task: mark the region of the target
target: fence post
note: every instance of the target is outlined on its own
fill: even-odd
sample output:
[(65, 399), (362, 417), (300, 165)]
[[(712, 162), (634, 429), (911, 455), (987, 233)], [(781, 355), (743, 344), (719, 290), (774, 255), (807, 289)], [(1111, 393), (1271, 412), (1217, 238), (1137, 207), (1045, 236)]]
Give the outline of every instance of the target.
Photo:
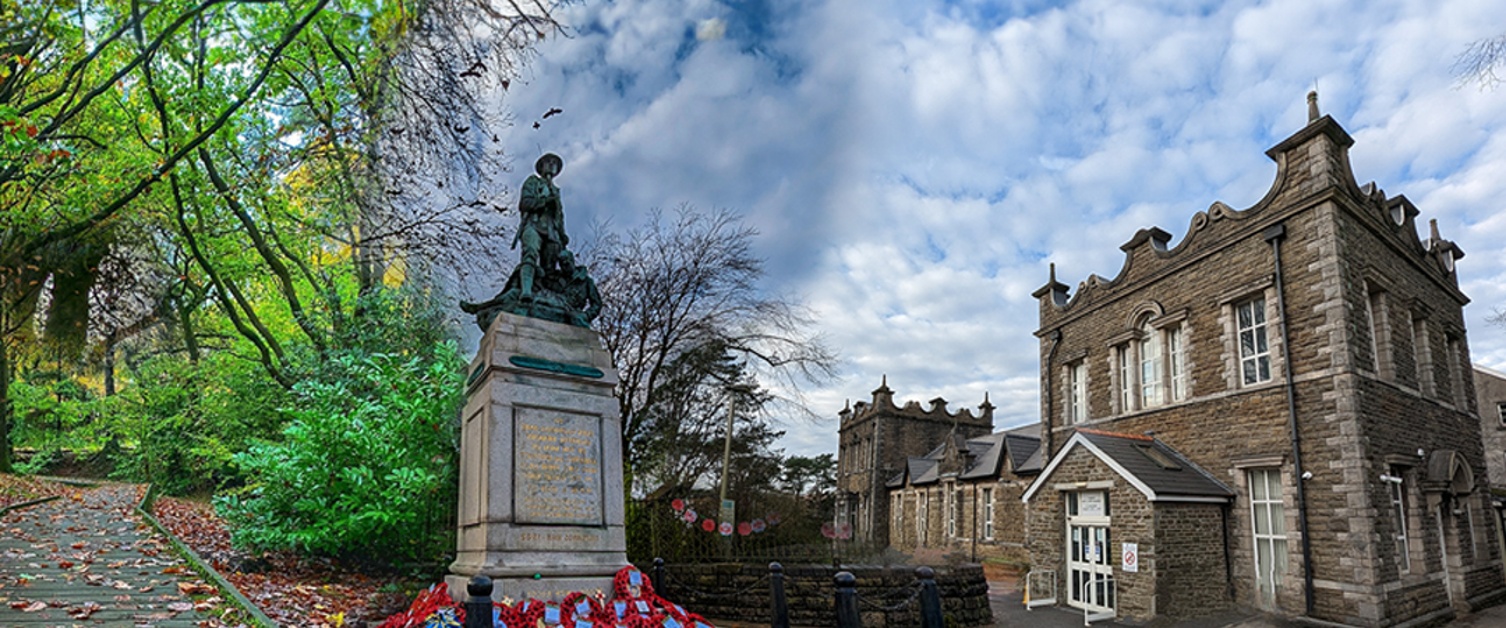
[(664, 588), (664, 567), (665, 563), (664, 559), (660, 557), (655, 557), (653, 564), (653, 568), (651, 574), (651, 582), (656, 594), (662, 596), (666, 595)]
[(466, 612), (465, 628), (491, 628), (493, 623), (493, 607), (491, 596), (494, 588), (492, 580), (484, 575), (475, 575), (466, 586), (468, 595), (464, 605)]
[(789, 612), (785, 596), (783, 566), (778, 562), (771, 562), (769, 566), (771, 587), (771, 628), (790, 628)]
[(944, 628), (940, 597), (934, 571), (931, 567), (921, 566), (914, 571), (921, 584), (921, 628)]
[(837, 628), (861, 628), (861, 621), (857, 606), (856, 579), (852, 572), (842, 571), (836, 574), (834, 578), (836, 589), (836, 598), (835, 602), (837, 619)]

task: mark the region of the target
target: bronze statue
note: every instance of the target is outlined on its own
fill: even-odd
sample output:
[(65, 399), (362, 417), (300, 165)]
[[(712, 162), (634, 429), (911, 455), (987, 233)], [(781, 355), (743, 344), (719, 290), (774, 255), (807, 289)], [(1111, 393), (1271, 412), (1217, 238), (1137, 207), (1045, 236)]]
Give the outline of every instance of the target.
[(548, 152), (537, 160), (534, 173), (526, 179), (520, 192), (519, 205), (520, 220), (512, 248), (522, 245), (520, 260), (505, 284), (503, 290), (490, 300), (480, 303), (459, 302), (462, 310), (476, 315), (477, 324), (485, 331), (500, 311), (588, 328), (603, 306), (600, 294), (585, 267), (576, 265), (574, 256), (566, 247), (569, 242), (565, 229), (560, 192), (553, 179), (562, 169), (562, 158)]

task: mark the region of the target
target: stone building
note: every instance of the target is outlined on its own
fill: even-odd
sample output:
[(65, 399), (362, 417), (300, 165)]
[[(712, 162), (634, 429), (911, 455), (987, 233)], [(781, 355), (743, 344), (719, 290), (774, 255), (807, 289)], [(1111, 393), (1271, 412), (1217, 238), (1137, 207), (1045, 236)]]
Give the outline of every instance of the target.
[[(1498, 544), (1506, 548), (1506, 374), (1480, 365), (1474, 365), (1473, 372), (1486, 464), (1488, 482), (1491, 492), (1496, 524), (1495, 532)], [(1505, 555), (1502, 563), (1506, 563)]]
[(1039, 299), (1043, 469), (1023, 495), (1032, 603), (1055, 603), (1134, 620), (1195, 615), (1234, 605), (1364, 627), (1437, 622), (1506, 597), (1499, 543), (1492, 529), (1484, 455), (1455, 263), (1464, 254), (1432, 228), (1427, 239), (1418, 238), (1417, 210), (1405, 196), (1387, 197), (1375, 184), (1357, 185), (1349, 165), (1350, 135), (1309, 97), (1309, 124), (1266, 152), (1278, 164), (1274, 185), (1253, 207), (1238, 211), (1219, 202), (1193, 216), (1186, 236), (1173, 246), (1167, 231), (1143, 229), (1121, 247), (1126, 261), (1114, 279), (1091, 276), (1073, 293), (1054, 277), (1034, 295)]
[(840, 412), (836, 517), (855, 541), (878, 547), (888, 547), (890, 511), (887, 481), (905, 469), (910, 459), (924, 456), (938, 444), (953, 436), (965, 439), (988, 435), (992, 432), (994, 406), (985, 398), (976, 416), (966, 408), (948, 414), (945, 399), (934, 398), (926, 408), (912, 400), (901, 407), (896, 406), (886, 378), (872, 393), (872, 403), (858, 402)]
[(901, 472), (887, 481), (890, 514), (888, 538), (890, 547), (922, 557), (935, 554), (959, 556), (975, 561), (987, 558), (1002, 558), (1020, 562), (1025, 561), (1023, 506), (1019, 497), (1040, 468), (1038, 424), (1029, 425), (969, 439), (958, 435), (947, 436), (927, 455), (909, 459)]

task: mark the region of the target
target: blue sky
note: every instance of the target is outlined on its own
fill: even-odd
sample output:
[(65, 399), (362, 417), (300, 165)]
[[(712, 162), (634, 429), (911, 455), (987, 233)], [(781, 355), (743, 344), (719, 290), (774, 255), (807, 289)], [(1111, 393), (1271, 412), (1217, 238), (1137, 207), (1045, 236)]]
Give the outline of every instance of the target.
[[(1483, 322), (1495, 308), (1506, 308), (1506, 150), (1506, 90), (1457, 84), (1450, 69), (1469, 42), (1506, 33), (1506, 4), (1497, 0), (1198, 2), (984, 2), (913, 0), (591, 0), (568, 6), (561, 14), (574, 33), (547, 41), (505, 101), (517, 122), (502, 139), (518, 177), (541, 151), (558, 152), (567, 163), (561, 177), (570, 232), (579, 239), (603, 218), (618, 228), (635, 225), (655, 207), (730, 208), (761, 232), (756, 248), (769, 262), (765, 289), (801, 299), (814, 310), (825, 338), (844, 357), (839, 378), (805, 397), (828, 421), (788, 420), (787, 452), (809, 454), (835, 450), (835, 414), (848, 399), (865, 399), (884, 373), (900, 399), (947, 398), (953, 408), (977, 405), (989, 391), (1001, 427), (1038, 416), (1035, 289), (1045, 282), (1049, 262), (1071, 286), (1094, 273), (1112, 278), (1123, 260), (1118, 247), (1142, 227), (1160, 226), (1180, 241), (1193, 214), (1218, 200), (1240, 209), (1261, 199), (1276, 171), (1264, 151), (1305, 124), (1305, 94), (1316, 85), (1322, 106), (1356, 138), (1350, 156), (1358, 182), (1376, 181), (1389, 195), (1405, 194), (1469, 255), (1458, 264), (1475, 362), (1506, 370), (1506, 330)], [(564, 113), (531, 125), (553, 106)]]

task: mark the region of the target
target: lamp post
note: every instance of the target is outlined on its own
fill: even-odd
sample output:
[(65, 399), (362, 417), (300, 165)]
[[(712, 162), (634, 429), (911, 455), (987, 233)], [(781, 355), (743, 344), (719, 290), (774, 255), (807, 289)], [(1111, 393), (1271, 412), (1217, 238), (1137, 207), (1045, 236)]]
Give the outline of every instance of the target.
[[(752, 385), (745, 383), (735, 383), (728, 385), (725, 389), (729, 396), (722, 471), (720, 481), (720, 523), (735, 525), (735, 505), (730, 502), (727, 497), (731, 447), (739, 395), (747, 395), (753, 393), (755, 389)], [(730, 535), (724, 547), (730, 552)]]

